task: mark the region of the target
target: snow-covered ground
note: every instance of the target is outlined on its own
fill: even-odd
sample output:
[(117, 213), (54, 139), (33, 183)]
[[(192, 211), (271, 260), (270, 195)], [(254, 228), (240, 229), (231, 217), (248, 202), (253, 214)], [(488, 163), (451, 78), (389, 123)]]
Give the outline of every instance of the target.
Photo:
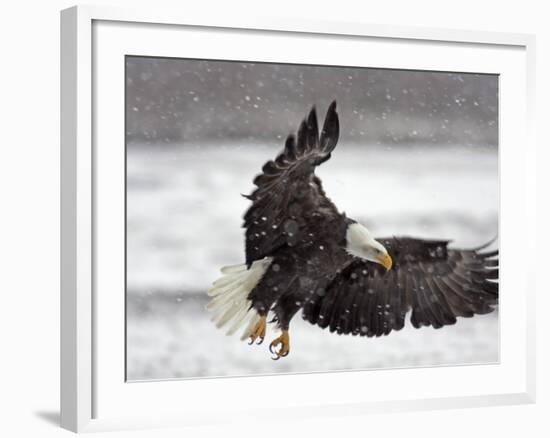
[[(187, 144), (161, 148), (129, 144), (127, 161), (127, 240), (128, 248), (127, 377), (134, 380), (260, 374), (494, 362), (498, 360), (498, 313), (461, 320), (455, 325), (438, 330), (405, 328), (386, 337), (372, 339), (337, 336), (305, 323), (297, 315), (291, 326), (291, 354), (283, 360), (271, 361), (267, 347), (270, 339), (276, 335), (271, 328), (265, 343), (260, 346), (250, 346), (215, 329), (204, 306), (207, 302), (206, 291), (219, 272), (219, 266), (243, 262), (243, 242), (242, 215), (249, 202), (239, 194), (252, 190), (252, 179), (267, 159), (275, 156), (281, 144), (265, 145), (239, 143), (224, 145)], [(378, 235), (406, 235), (454, 239), (454, 246), (474, 246), (495, 237), (498, 227), (498, 160), (495, 148), (421, 147), (416, 146), (391, 148), (369, 145), (350, 145), (343, 141), (330, 160), (318, 170), (327, 193), (341, 210), (368, 226)]]

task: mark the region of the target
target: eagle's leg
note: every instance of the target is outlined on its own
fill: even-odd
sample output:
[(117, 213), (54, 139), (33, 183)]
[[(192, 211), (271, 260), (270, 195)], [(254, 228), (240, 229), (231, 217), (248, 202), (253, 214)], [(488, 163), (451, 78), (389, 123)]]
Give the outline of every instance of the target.
[(250, 333), (250, 345), (254, 343), (258, 340), (257, 344), (261, 344), (265, 338), (266, 332), (266, 322), (267, 317), (265, 316), (261, 316), (252, 329)]
[(288, 355), (290, 351), (290, 345), (289, 326), (291, 320), (299, 309), (300, 309), (301, 299), (294, 294), (289, 294), (278, 300), (273, 310), (276, 316), (278, 327), (282, 330), (282, 334), (271, 342), (270, 347), (270, 352), (274, 355), (273, 359), (277, 360)]
[[(270, 352), (275, 355), (272, 359), (277, 360), (288, 355), (290, 351), (290, 342), (289, 333), (288, 329), (283, 329), (281, 336), (272, 341), (269, 348)], [(280, 344), (280, 348), (276, 348), (279, 346)]]

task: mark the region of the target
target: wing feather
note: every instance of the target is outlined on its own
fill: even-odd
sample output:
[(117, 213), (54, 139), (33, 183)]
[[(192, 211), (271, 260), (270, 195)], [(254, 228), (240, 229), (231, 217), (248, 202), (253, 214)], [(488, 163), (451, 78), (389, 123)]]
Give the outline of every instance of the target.
[(413, 327), (431, 326), (437, 328), (456, 323), (458, 317), (468, 317), (493, 311), (498, 301), (498, 250), (481, 253), (477, 250), (448, 249), (448, 241), (431, 241), (408, 238), (381, 239), (394, 261), (394, 268), (387, 273), (377, 265), (356, 258), (340, 270), (327, 287), (325, 296), (315, 296), (312, 303), (304, 308), (304, 318), (312, 323), (340, 334), (358, 334), (362, 336), (381, 336), (404, 327), (406, 313), (410, 311), (410, 320)]
[(327, 160), (335, 147), (339, 136), (339, 123), (335, 101), (329, 106), (321, 135), (319, 131), (316, 111), (314, 106), (308, 116), (300, 125), (296, 136), (290, 135), (286, 140), (284, 150), (273, 160), (268, 161), (262, 168), (262, 173), (256, 176), (253, 181), (257, 188), (250, 194), (244, 196), (253, 202), (245, 214), (243, 227), (246, 227), (246, 262), (249, 267), (253, 261), (269, 256), (280, 247), (297, 241), (296, 231), (303, 229), (306, 223), (306, 215), (322, 206), (337, 214), (337, 209), (326, 196), (322, 188), (321, 181), (314, 174), (315, 167)]

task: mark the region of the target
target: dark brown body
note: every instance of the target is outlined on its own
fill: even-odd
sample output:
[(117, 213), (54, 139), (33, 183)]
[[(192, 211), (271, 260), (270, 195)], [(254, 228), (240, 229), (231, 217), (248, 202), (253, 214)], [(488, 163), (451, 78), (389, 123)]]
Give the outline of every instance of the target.
[(269, 268), (259, 283), (249, 296), (253, 306), (261, 315), (265, 315), (272, 305), (279, 327), (285, 330), (294, 314), (316, 295), (321, 296), (325, 294), (327, 286), (337, 274), (339, 270), (353, 259), (345, 250), (345, 232), (347, 225), (347, 219), (342, 215), (336, 213), (324, 214), (315, 211), (308, 215), (303, 216), (300, 220), (300, 226), (295, 218), (288, 221), (292, 225), (285, 227), (294, 231), (287, 242), (271, 254), (273, 260)]
[(377, 239), (385, 248), (393, 261), (393, 268), (387, 272), (381, 265), (349, 255), (346, 249), (346, 230), (354, 221), (340, 213), (324, 192), (320, 179), (314, 175), (315, 167), (328, 160), (337, 143), (339, 132), (339, 122), (334, 101), (328, 109), (323, 128), (319, 135), (315, 108), (301, 124), (296, 137), (289, 135), (282, 153), (275, 159), (266, 163), (254, 181), (257, 187), (247, 198), (253, 202), (243, 218), (246, 231), (246, 265), (249, 269), (254, 261), (270, 258), (271, 263), (261, 279), (247, 296), (251, 306), (263, 318), (272, 310), (279, 325), (285, 332), (297, 310), (303, 309), (303, 318), (312, 323), (337, 333), (367, 336), (380, 336), (403, 328), (407, 312), (411, 311), (411, 322), (414, 327), (429, 326), (436, 328), (455, 323), (458, 316), (465, 317), (491, 312), (498, 301), (498, 251), (480, 252), (485, 246), (468, 250), (447, 248), (449, 242), (411, 238), (397, 238)]

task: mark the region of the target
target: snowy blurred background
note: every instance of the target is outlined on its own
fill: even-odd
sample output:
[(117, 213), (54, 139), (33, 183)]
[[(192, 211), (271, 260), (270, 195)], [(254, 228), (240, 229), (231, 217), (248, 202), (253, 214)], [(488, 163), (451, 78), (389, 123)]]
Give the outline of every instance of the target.
[(386, 337), (372, 339), (338, 336), (303, 322), (298, 314), (291, 325), (291, 354), (283, 360), (271, 361), (267, 344), (278, 334), (269, 326), (265, 344), (253, 347), (214, 328), (204, 307), (207, 302), (206, 290), (218, 276), (220, 266), (244, 262), (242, 215), (249, 203), (239, 194), (251, 192), (252, 180), (266, 160), (275, 157), (288, 133), (294, 132), (312, 104), (316, 104), (321, 120), (330, 101), (337, 98), (341, 127), (340, 141), (333, 157), (318, 170), (327, 193), (336, 205), (380, 235), (414, 235), (419, 237), (452, 239), (455, 246), (475, 246), (496, 236), (498, 224), (498, 76), (430, 72), (129, 57), (126, 62), (127, 219), (127, 380), (138, 380), (443, 365), (498, 362), (498, 313), (461, 320), (441, 330), (405, 328)]

